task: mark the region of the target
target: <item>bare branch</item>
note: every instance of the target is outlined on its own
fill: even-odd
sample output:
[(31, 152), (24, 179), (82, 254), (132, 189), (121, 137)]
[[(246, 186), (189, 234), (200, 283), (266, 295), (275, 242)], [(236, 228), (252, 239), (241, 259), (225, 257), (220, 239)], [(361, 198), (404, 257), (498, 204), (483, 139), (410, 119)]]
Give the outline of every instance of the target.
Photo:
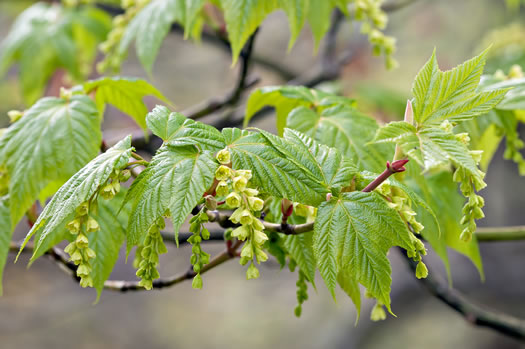
[(478, 241), (483, 242), (513, 241), (518, 240), (525, 240), (525, 226), (511, 226), (507, 227), (478, 227), (476, 231), (475, 235)]
[[(457, 312), (463, 316), (467, 322), (478, 326), (487, 327), (509, 336), (525, 341), (525, 320), (503, 313), (496, 311), (490, 310), (485, 307), (475, 304), (470, 301), (462, 294), (458, 291), (450, 288), (446, 282), (433, 273), (429, 273), (428, 277), (424, 279), (419, 279), (420, 284), (424, 286), (428, 292)], [(416, 269), (417, 263), (408, 258), (405, 253), (402, 253), (414, 273)]]

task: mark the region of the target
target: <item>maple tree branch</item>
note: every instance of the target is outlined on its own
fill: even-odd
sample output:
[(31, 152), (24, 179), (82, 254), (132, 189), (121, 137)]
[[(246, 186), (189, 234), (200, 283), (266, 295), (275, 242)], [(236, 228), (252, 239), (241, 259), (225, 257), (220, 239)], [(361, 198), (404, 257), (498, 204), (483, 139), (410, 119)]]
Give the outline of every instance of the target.
[[(52, 258), (57, 263), (61, 269), (77, 281), (80, 279), (76, 276), (77, 267), (73, 262), (69, 261), (69, 256), (61, 249), (57, 247), (53, 247), (46, 254)], [(213, 258), (200, 270), (200, 275), (238, 256), (236, 252), (242, 243), (241, 241), (236, 241), (231, 248), (227, 249)], [(191, 267), (188, 271), (174, 276), (169, 277), (159, 278), (153, 281), (153, 288), (158, 289), (172, 286), (187, 280), (191, 280), (196, 274)], [(107, 280), (104, 284), (104, 289), (123, 292), (130, 291), (144, 291), (146, 289), (139, 285), (139, 281), (113, 280)], [(10, 242), (10, 251), (19, 251), (21, 244), (19, 243)], [(28, 244), (23, 251), (29, 252), (33, 250), (33, 244)]]
[(489, 242), (525, 240), (525, 226), (509, 226), (505, 227), (478, 227), (475, 233), (476, 238), (480, 242)]
[[(432, 295), (463, 316), (466, 321), (474, 325), (490, 328), (501, 333), (518, 339), (524, 341), (525, 339), (525, 320), (498, 311), (490, 310), (483, 306), (478, 305), (472, 302), (457, 290), (450, 288), (446, 282), (433, 273), (429, 273), (427, 278), (418, 279), (418, 282)], [(409, 258), (400, 250), (412, 271), (415, 272), (417, 264)]]

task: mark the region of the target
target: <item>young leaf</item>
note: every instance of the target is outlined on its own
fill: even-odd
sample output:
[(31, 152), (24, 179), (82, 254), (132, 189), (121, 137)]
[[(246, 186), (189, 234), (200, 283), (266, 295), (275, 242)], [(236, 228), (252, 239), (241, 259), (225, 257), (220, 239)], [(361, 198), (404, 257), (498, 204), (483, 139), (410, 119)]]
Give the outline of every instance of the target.
[(146, 115), (148, 112), (148, 108), (143, 100), (145, 96), (154, 96), (160, 100), (169, 103), (166, 97), (153, 86), (144, 80), (130, 78), (114, 77), (106, 77), (86, 82), (83, 86), (86, 94), (95, 92), (95, 100), (98, 109), (102, 115), (106, 104), (110, 104), (131, 117), (142, 129), (146, 130)]
[(309, 108), (314, 107), (321, 107), (325, 108), (336, 105), (342, 105), (353, 106), (354, 100), (343, 97), (331, 95), (321, 91), (300, 86), (267, 86), (258, 89), (251, 93), (247, 103), (244, 125), (246, 127), (254, 114), (266, 106), (270, 106), (275, 108), (277, 117), (276, 124), (279, 135), (282, 135), (287, 122), (287, 118), (291, 111), (297, 107), (302, 106)]
[(196, 145), (205, 150), (218, 151), (225, 147), (224, 138), (220, 131), (213, 127), (199, 122), (194, 121), (185, 117), (181, 114), (176, 112), (172, 112), (167, 108), (163, 106), (157, 106), (147, 115), (146, 120), (147, 125), (150, 130), (167, 144), (175, 146), (188, 145)]
[(247, 40), (254, 32), (268, 14), (277, 8), (276, 0), (221, 0), (220, 3), (224, 13), (228, 34), (232, 49), (233, 64), (235, 64), (242, 49)]
[(2, 294), (2, 281), (3, 271), (8, 257), (9, 247), (12, 236), (13, 231), (10, 217), (9, 200), (8, 196), (0, 197), (0, 297)]
[(38, 254), (40, 249), (44, 246), (48, 247), (48, 240), (56, 241), (56, 235), (60, 233), (60, 229), (64, 227), (67, 221), (74, 213), (76, 208), (82, 203), (90, 199), (108, 179), (112, 172), (116, 169), (122, 169), (128, 162), (132, 150), (131, 143), (131, 138), (129, 135), (104, 153), (99, 155), (70, 178), (58, 191), (53, 197), (40, 215), (22, 243), (21, 251), (34, 234), (39, 233), (40, 238), (35, 243), (35, 247), (31, 261), (33, 261)]
[(153, 0), (148, 4), (132, 19), (125, 32), (119, 47), (120, 54), (124, 55), (131, 42), (135, 40), (137, 56), (146, 70), (151, 73), (154, 62), (163, 40), (168, 33), (173, 23), (178, 19), (182, 19), (184, 4), (183, 0)]
[(289, 21), (290, 33), (291, 33), (288, 48), (289, 50), (293, 46), (305, 22), (306, 17), (308, 13), (310, 2), (310, 0), (279, 0), (279, 6), (283, 9), (287, 16)]
[(125, 202), (132, 201), (131, 217), (129, 221), (127, 241), (128, 251), (133, 246), (141, 243), (151, 225), (162, 216), (170, 213), (176, 238), (180, 227), (192, 210), (198, 203), (207, 189), (211, 186), (218, 163), (209, 151), (200, 152), (193, 146), (184, 146), (176, 147), (164, 144), (159, 150), (147, 167), (134, 182), (129, 191)]
[(495, 90), (487, 92), (476, 92), (485, 63), (487, 50), (484, 50), (481, 54), (451, 70), (444, 72), (440, 71), (437, 62), (435, 51), (429, 60), (417, 75), (412, 89), (414, 96), (414, 118), (420, 124), (438, 124), (445, 120), (452, 122), (457, 122), (471, 119), (476, 116), (486, 113), (497, 105), (502, 99), (507, 91), (506, 89)]
[(97, 297), (96, 301), (97, 303), (104, 287), (104, 283), (109, 277), (119, 257), (119, 251), (125, 240), (129, 209), (119, 210), (120, 202), (126, 197), (123, 189), (116, 197), (111, 200), (99, 200), (98, 212), (94, 218), (97, 220), (101, 229), (88, 235), (89, 241), (89, 247), (95, 251), (96, 257), (91, 261), (92, 269), (91, 275), (93, 279), (93, 286), (97, 291)]
[(397, 144), (402, 148), (404, 152), (427, 170), (447, 163), (452, 160), (457, 166), (462, 166), (472, 176), (482, 181), (485, 174), (480, 171), (467, 146), (457, 139), (454, 134), (437, 127), (422, 128), (421, 130), (417, 130), (414, 126), (405, 122), (392, 122), (379, 129), (374, 141), (378, 143), (387, 142), (392, 142)]
[(313, 232), (303, 233), (304, 234), (286, 236), (284, 239), (284, 247), (291, 257), (297, 264), (301, 270), (305, 275), (310, 283), (314, 284), (315, 280), (315, 275), (316, 263), (313, 250), (312, 240)]
[[(75, 80), (83, 80), (85, 74), (79, 68), (83, 62), (88, 68), (94, 59), (97, 43), (104, 39), (111, 25), (110, 17), (101, 10), (82, 6), (78, 8), (66, 8), (56, 4), (50, 5), (40, 2), (28, 8), (17, 19), (10, 32), (3, 42), (0, 48), (0, 76), (4, 74), (11, 65), (17, 61), (20, 65), (20, 75), (23, 95), (26, 102), (29, 106), (42, 96), (47, 82), (56, 69), (65, 68)], [(77, 40), (75, 36), (79, 31), (83, 33), (85, 40)]]
[(97, 155), (101, 143), (100, 120), (96, 107), (92, 100), (86, 96), (76, 95), (68, 99), (48, 97), (40, 100), (24, 114), (22, 118), (10, 126), (0, 140), (0, 163), (6, 166), (10, 178), (9, 187), (11, 206), (11, 217), (14, 226), (48, 185), (53, 182), (60, 184), (65, 182), (71, 176)]
[(325, 200), (328, 188), (305, 167), (298, 164), (297, 159), (290, 159), (274, 148), (264, 135), (235, 129), (224, 129), (223, 134), (232, 158), (233, 169), (250, 169), (253, 174), (252, 182), (261, 190), (279, 198), (285, 198), (308, 205), (316, 206)]
[(319, 270), (329, 289), (335, 297), (335, 289), (340, 270), (352, 270), (357, 281), (364, 285), (371, 294), (380, 301), (390, 310), (390, 295), (391, 273), (390, 264), (386, 256), (389, 249), (393, 246), (399, 246), (411, 251), (415, 251), (412, 241), (411, 234), (397, 212), (389, 207), (385, 201), (377, 193), (350, 192), (341, 194), (342, 196), (323, 203), (319, 208), (314, 227), (314, 250)]
[(313, 138), (318, 142), (337, 149), (345, 156), (351, 160), (358, 168), (380, 173), (384, 168), (386, 159), (392, 158), (393, 148), (387, 147), (376, 146), (368, 144), (373, 138), (378, 128), (377, 122), (373, 119), (348, 106), (342, 106), (340, 107), (332, 107), (324, 110), (319, 114), (309, 108), (303, 107), (298, 107), (291, 112), (288, 118), (287, 127), (297, 130)]
[(354, 304), (357, 312), (356, 321), (356, 325), (359, 319), (361, 307), (361, 295), (358, 281), (356, 277), (350, 269), (344, 269), (339, 272), (337, 277), (337, 281), (341, 288), (350, 298)]

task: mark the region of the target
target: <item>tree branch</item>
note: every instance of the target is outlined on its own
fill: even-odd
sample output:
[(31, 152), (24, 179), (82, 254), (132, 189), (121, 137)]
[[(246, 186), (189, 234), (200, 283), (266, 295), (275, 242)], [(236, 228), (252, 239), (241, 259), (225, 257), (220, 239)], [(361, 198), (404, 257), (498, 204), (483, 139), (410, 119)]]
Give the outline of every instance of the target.
[(475, 235), (478, 241), (483, 242), (513, 241), (520, 240), (525, 240), (525, 226), (511, 226), (507, 227), (481, 227), (477, 228)]
[[(467, 322), (478, 326), (487, 327), (509, 336), (525, 341), (525, 320), (523, 320), (507, 314), (487, 309), (485, 307), (477, 305), (468, 300), (465, 296), (456, 290), (449, 288), (447, 283), (432, 273), (428, 274), (427, 278), (419, 279), (420, 284), (424, 286), (428, 292), (457, 312), (463, 316)], [(415, 272), (417, 263), (413, 261), (402, 252), (402, 254), (413, 272)]]
[[(57, 247), (54, 247), (45, 254), (52, 258), (64, 272), (79, 282), (79, 279), (76, 275), (77, 266), (69, 260), (69, 256), (64, 251)], [(202, 274), (216, 267), (233, 258), (237, 257), (236, 251), (243, 242), (237, 240), (232, 247), (226, 250), (215, 257), (201, 269), (200, 273)], [(196, 274), (191, 267), (188, 271), (175, 276), (157, 279), (153, 281), (153, 288), (158, 289), (172, 286), (195, 277)], [(104, 284), (104, 289), (123, 292), (130, 291), (144, 291), (145, 289), (139, 285), (139, 281), (111, 280), (107, 280)], [(21, 244), (19, 243), (10, 242), (10, 251), (19, 251)], [(33, 245), (29, 244), (25, 247), (24, 251), (33, 251)]]

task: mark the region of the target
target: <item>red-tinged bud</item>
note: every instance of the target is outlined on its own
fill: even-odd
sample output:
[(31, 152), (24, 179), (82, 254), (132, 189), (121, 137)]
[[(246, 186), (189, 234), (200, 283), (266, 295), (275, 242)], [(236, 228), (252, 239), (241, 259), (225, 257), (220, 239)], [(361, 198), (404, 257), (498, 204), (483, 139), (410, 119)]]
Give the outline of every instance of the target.
[(394, 161), (391, 163), (387, 161), (386, 168), (393, 173), (403, 172), (407, 170), (406, 169), (404, 166), (410, 160), (406, 159), (401, 159), (403, 160), (398, 160)]
[(404, 121), (408, 123), (413, 124), (414, 117), (413, 112), (412, 104), (410, 100), (407, 100), (407, 103), (405, 111), (404, 120)]
[(281, 211), (283, 215), (283, 221), (286, 221), (289, 216), (291, 216), (291, 215), (293, 211), (293, 202), (287, 199), (282, 199), (281, 206)]

